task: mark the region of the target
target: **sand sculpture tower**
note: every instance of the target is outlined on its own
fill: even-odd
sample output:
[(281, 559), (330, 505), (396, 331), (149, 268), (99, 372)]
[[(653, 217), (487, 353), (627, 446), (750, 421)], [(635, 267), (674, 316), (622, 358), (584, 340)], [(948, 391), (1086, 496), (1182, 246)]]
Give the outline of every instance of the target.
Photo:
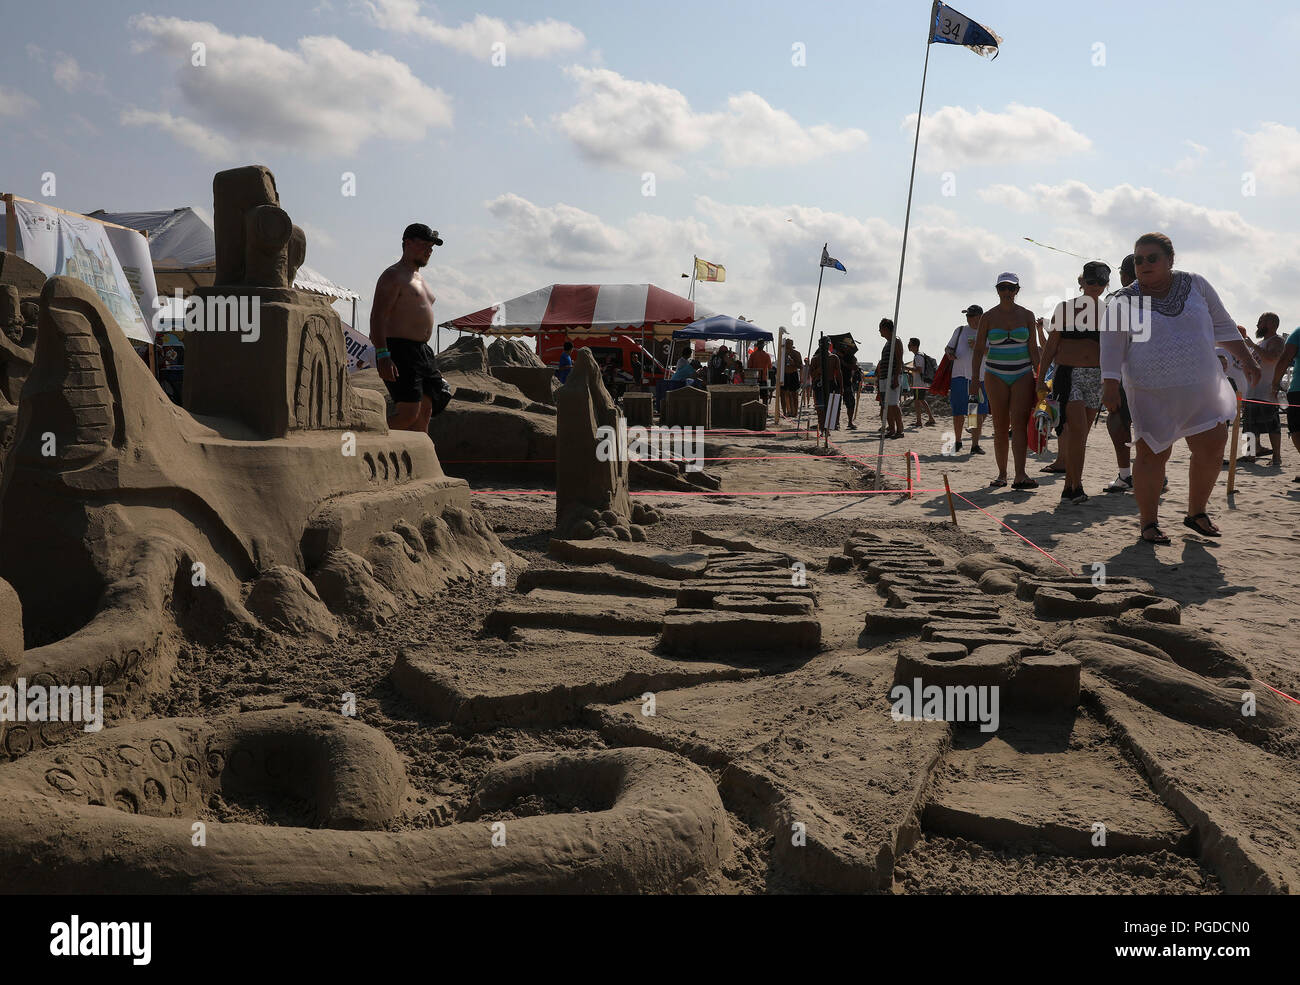
[(266, 167), (255, 165), (218, 172), (213, 180), (216, 263), (215, 285), (194, 292), (199, 304), (187, 312), (185, 407), (194, 414), (234, 417), (263, 439), (283, 437), (292, 429), (383, 429), (383, 412), (376, 395), (364, 396), (350, 386), (340, 319), (324, 298), (292, 288), (294, 275), (305, 258), (306, 237), (280, 206), (274, 177)]
[[(627, 457), (623, 449), (615, 448), (616, 454), (600, 454), (602, 439), (601, 429), (620, 440), (619, 412), (603, 384), (600, 372), (589, 348), (575, 350), (573, 367), (565, 384), (556, 391), (557, 417), (557, 463), (556, 486), (557, 536), (586, 538), (602, 526), (609, 529), (631, 525), (633, 509), (629, 494)], [(607, 437), (604, 442), (607, 449), (611, 443)]]

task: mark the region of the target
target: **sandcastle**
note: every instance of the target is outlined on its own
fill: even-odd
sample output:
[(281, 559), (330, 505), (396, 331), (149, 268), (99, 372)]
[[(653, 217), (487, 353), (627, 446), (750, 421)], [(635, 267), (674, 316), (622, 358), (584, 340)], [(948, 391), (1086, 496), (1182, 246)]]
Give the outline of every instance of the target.
[[(14, 442), (0, 489), (0, 572), (22, 599), (27, 650), (19, 671), (64, 683), (87, 679), (109, 686), (114, 703), (141, 687), (164, 687), (179, 637), (256, 631), (260, 622), (240, 601), (239, 583), (269, 578), (268, 588), (253, 593), (265, 621), (289, 629), (325, 605), (358, 622), (382, 620), (397, 610), (391, 593), (418, 598), (509, 555), (482, 522), (468, 513), (468, 486), (443, 474), (433, 445), (425, 436), (388, 432), (379, 401), (358, 395), (346, 380), (339, 322), (332, 309), (282, 285), (302, 256), (304, 242), (274, 202), (274, 182), (264, 167), (219, 173), (214, 183), (220, 276), (232, 281), (204, 293), (264, 298), (258, 342), (241, 342), (247, 324), (193, 334), (188, 355), (193, 414), (177, 409), (163, 394), (93, 291), (73, 278), (53, 277), (41, 289), (35, 359), (22, 387)], [(13, 756), (59, 731), (48, 728), (8, 727), (3, 746)], [(249, 388), (248, 364), (256, 364), (262, 389)]]
[[(828, 555), (793, 524), (774, 535), (669, 522), (631, 498), (626, 447), (597, 456), (602, 427), (619, 436), (619, 416), (586, 349), (556, 396), (555, 414), (472, 399), (555, 423), (555, 509), (497, 526), (524, 535), (508, 549), (424, 435), (386, 431), (381, 394), (351, 385), (331, 309), (286, 287), (306, 243), (279, 206), (270, 172), (254, 167), (216, 176), (220, 287), (202, 298), (259, 299), (259, 342), (240, 329), (198, 335), (186, 367), (199, 381), (186, 411), (169, 403), (93, 293), (67, 277), (41, 282), (35, 323), (23, 306), (33, 284), (0, 294), (16, 435), (0, 485), (0, 685), (104, 687), (104, 730), (88, 733), (74, 721), (0, 721), (0, 890), (51, 892), (717, 892), (738, 868), (760, 866), (759, 889), (861, 892), (895, 889), (927, 837), (946, 837), (1094, 862), (1123, 856), (1158, 871), (1189, 870), (1227, 892), (1294, 892), (1300, 881), (1293, 764), (1300, 723), (1288, 702), (1253, 683), (1245, 660), (1207, 632), (1184, 625), (1180, 605), (1140, 578), (1091, 579), (993, 550), (941, 523), (863, 523)], [(369, 700), (401, 708), (402, 727), (383, 731), (326, 700), (256, 693), (243, 710), (175, 717), (162, 700), (210, 654), (238, 642), (246, 676), (276, 647), (318, 662), (345, 640), (355, 649), (377, 640)], [(500, 740), (502, 753), (432, 810), (427, 746), (481, 754)], [(980, 711), (898, 698), (898, 687), (981, 695)], [(418, 632), (446, 602), (444, 634)]]

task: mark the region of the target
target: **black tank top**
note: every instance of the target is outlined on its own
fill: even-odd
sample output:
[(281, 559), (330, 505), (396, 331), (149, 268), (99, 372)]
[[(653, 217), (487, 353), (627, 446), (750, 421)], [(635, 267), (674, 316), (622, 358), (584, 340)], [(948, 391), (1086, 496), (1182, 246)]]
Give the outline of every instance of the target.
[[(1099, 322), (1105, 307), (1099, 298), (1095, 303), (1085, 295), (1066, 302), (1068, 314), (1072, 314), (1074, 318), (1067, 318), (1067, 323), (1060, 328), (1064, 340), (1100, 342)], [(1091, 317), (1085, 317), (1086, 306), (1083, 302), (1092, 306), (1092, 311), (1087, 314)]]

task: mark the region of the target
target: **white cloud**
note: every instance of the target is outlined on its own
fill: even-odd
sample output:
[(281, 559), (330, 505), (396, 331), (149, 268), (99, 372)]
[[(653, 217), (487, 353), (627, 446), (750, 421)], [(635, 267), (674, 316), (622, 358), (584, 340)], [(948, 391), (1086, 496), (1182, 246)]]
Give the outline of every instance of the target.
[(604, 166), (656, 171), (671, 176), (683, 173), (676, 159), (716, 145), (723, 163), (729, 166), (770, 166), (806, 161), (832, 153), (854, 149), (867, 143), (867, 133), (856, 129), (837, 130), (823, 124), (807, 128), (751, 91), (730, 96), (725, 112), (694, 112), (683, 92), (661, 84), (630, 80), (613, 71), (572, 66), (565, 72), (579, 84), (579, 101), (554, 119), (559, 128), (589, 160)]
[(586, 39), (582, 32), (571, 24), (551, 19), (529, 23), (515, 22), (509, 25), (502, 19), (479, 14), (473, 20), (454, 27), (444, 25), (422, 14), (419, 0), (374, 0), (365, 5), (372, 19), (379, 27), (402, 35), (419, 37), (487, 61), (493, 59), (494, 45), (503, 44), (507, 66), (510, 58), (543, 58), (582, 49)]
[[(1030, 249), (1003, 235), (978, 227), (963, 224), (956, 213), (937, 207), (923, 209), (909, 236), (908, 281), (929, 291), (968, 291), (974, 298), (983, 293), (992, 294), (997, 276), (1004, 271), (1016, 272), (1025, 285), (1035, 284), (1041, 277), (1038, 261)], [(1027, 298), (1020, 303), (1030, 306)]]
[(507, 251), (511, 261), (549, 268), (577, 270), (589, 269), (606, 270), (651, 268), (673, 265), (668, 256), (677, 256), (676, 264), (686, 263), (677, 255), (690, 250), (692, 245), (708, 246), (702, 225), (693, 219), (672, 220), (643, 213), (631, 216), (622, 227), (607, 223), (595, 214), (563, 203), (543, 207), (513, 193), (507, 193), (484, 204), (491, 214), (503, 227), (497, 233), (498, 245)]
[[(1000, 114), (979, 109), (973, 113), (960, 106), (946, 106), (922, 118), (920, 165), (924, 170), (937, 171), (956, 170), (967, 165), (998, 164), (1047, 161), (1090, 150), (1093, 143), (1068, 123), (1045, 109), (1012, 103)], [(908, 133), (914, 133), (917, 117), (914, 112), (904, 119), (902, 129)]]
[(9, 116), (14, 117), (20, 117), (37, 108), (37, 102), (25, 94), (15, 89), (0, 85), (0, 118)]
[(982, 199), (1025, 213), (1036, 213), (1056, 221), (1071, 218), (1086, 218), (1117, 249), (1123, 246), (1126, 254), (1137, 236), (1152, 230), (1165, 232), (1173, 240), (1176, 250), (1211, 250), (1244, 246), (1261, 235), (1238, 212), (1214, 209), (1162, 194), (1150, 188), (1138, 188), (1125, 183), (1098, 192), (1079, 180), (1069, 180), (1056, 185), (1036, 184), (1026, 191), (1005, 185), (996, 185), (978, 192)]
[[(1261, 311), (1300, 307), (1300, 284), (1294, 276), (1300, 257), (1292, 236), (1251, 224), (1237, 211), (1213, 208), (1127, 184), (1097, 191), (1081, 181), (1073, 180), (1054, 185), (1035, 185), (1025, 191), (1001, 184), (978, 192), (984, 200), (1035, 218), (1035, 238), (1076, 253), (1109, 258), (1113, 264), (1130, 251), (1137, 236), (1152, 230), (1169, 235), (1177, 252), (1177, 267), (1206, 275), (1236, 318), (1244, 323)], [(1053, 255), (1046, 261), (1054, 272), (1055, 283), (1073, 286), (1077, 259)]]
[(828, 242), (830, 253), (845, 265), (848, 274), (828, 271), (826, 276), (841, 281), (834, 290), (883, 295), (886, 281), (891, 289), (896, 275), (901, 232), (883, 219), (873, 217), (864, 219), (802, 205), (731, 205), (702, 196), (696, 198), (696, 210), (715, 225), (717, 238), (731, 249), (753, 253), (760, 266), (737, 266), (738, 276), (748, 280), (751, 288), (768, 284), (784, 297), (793, 289), (799, 292), (815, 292), (822, 245)]
[(321, 248), (332, 248), (337, 245), (336, 241), (333, 236), (321, 227), (303, 220), (295, 219), (295, 223), (301, 228), (306, 236), (309, 247), (314, 246)]
[[(317, 36), (300, 38), (296, 50), (287, 50), (258, 37), (228, 35), (212, 24), (138, 14), (129, 23), (146, 38), (136, 48), (176, 60), (178, 86), (193, 118), (175, 117), (171, 130), (177, 135), (194, 125), (241, 144), (323, 153), (351, 154), (363, 143), (376, 138), (409, 141), (422, 140), (431, 128), (451, 126), (452, 112), (448, 96), (418, 80), (405, 63), (382, 53), (357, 51), (338, 38)], [(206, 45), (206, 65), (191, 65), (191, 45), (200, 41)]]
[(55, 83), (69, 93), (74, 93), (82, 89), (93, 91), (102, 91), (104, 78), (101, 74), (84, 71), (73, 56), (61, 51), (56, 53), (53, 59), (53, 76)]
[(728, 112), (721, 115), (717, 137), (724, 163), (731, 166), (762, 166), (785, 165), (797, 160), (801, 162), (831, 154), (853, 150), (867, 143), (867, 133), (858, 129), (837, 130), (824, 124), (804, 128), (787, 112), (773, 108), (760, 96), (751, 91), (728, 98)]
[(1255, 174), (1257, 193), (1263, 195), (1292, 194), (1300, 192), (1300, 132), (1296, 128), (1278, 123), (1264, 122), (1257, 131), (1246, 133), (1238, 131), (1237, 135), (1243, 142), (1243, 152), (1248, 168)]
[(122, 112), (119, 120), (123, 125), (153, 127), (170, 136), (178, 142), (208, 158), (224, 159), (234, 156), (234, 146), (222, 136), (185, 117), (178, 117), (164, 111), (147, 111), (132, 107)]
[(1191, 173), (1201, 164), (1208, 151), (1207, 147), (1191, 140), (1184, 140), (1183, 143), (1190, 149), (1191, 153), (1181, 159), (1170, 169), (1166, 169), (1166, 173)]

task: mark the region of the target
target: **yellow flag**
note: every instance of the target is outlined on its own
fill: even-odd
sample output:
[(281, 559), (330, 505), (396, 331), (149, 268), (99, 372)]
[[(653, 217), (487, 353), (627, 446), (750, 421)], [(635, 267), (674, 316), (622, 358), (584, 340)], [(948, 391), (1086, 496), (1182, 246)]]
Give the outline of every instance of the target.
[(724, 266), (710, 263), (696, 257), (695, 263), (696, 267), (696, 280), (702, 281), (726, 282), (726, 270)]

